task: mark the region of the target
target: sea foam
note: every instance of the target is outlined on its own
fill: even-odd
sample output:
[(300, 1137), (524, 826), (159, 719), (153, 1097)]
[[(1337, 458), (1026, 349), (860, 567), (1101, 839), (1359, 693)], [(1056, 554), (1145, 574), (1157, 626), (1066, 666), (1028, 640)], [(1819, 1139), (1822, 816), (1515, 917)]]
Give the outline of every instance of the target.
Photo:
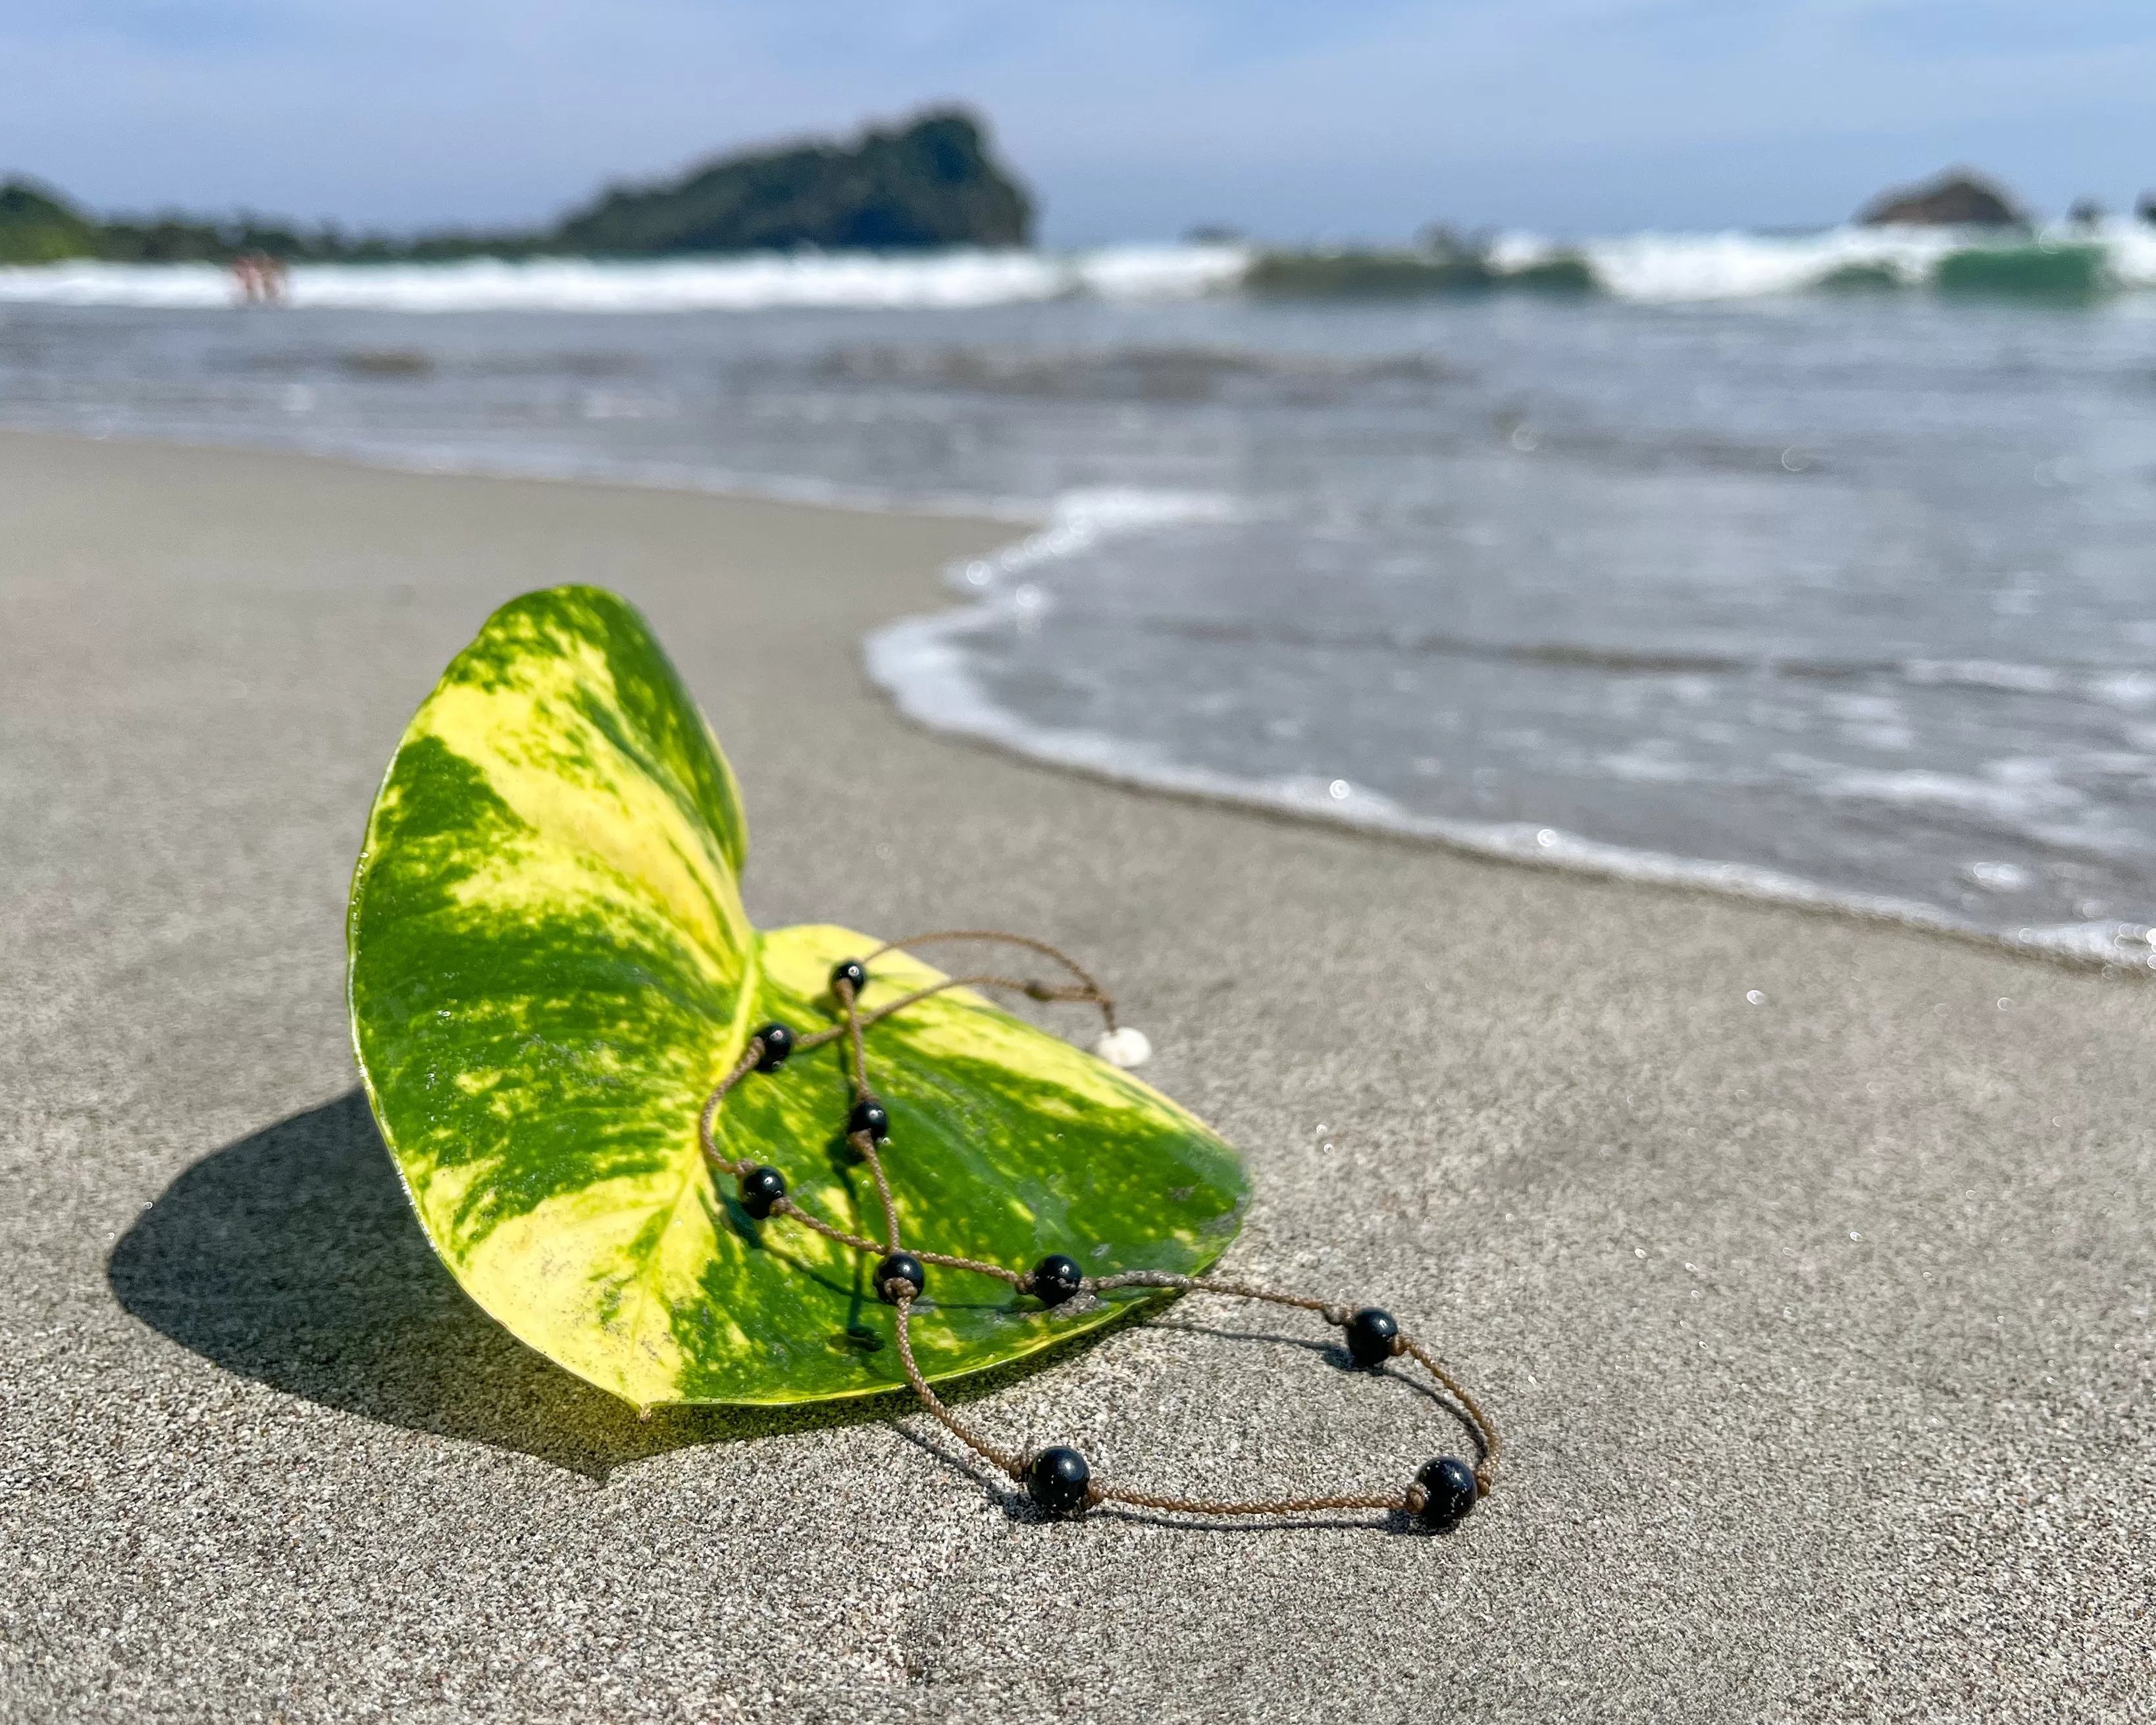
[[(1241, 248), (1132, 245), (1065, 255), (1029, 251), (957, 251), (930, 254), (805, 254), (644, 261), (547, 259), (518, 261), (482, 259), (425, 264), (299, 264), (290, 270), (285, 299), (294, 307), (429, 313), (531, 311), (640, 313), (824, 308), (893, 310), (967, 309), (1085, 295), (1116, 300), (1188, 298), (1235, 285), (1249, 263)], [(0, 270), (0, 301), (166, 308), (221, 308), (233, 304), (236, 290), (228, 272), (210, 264), (137, 265), (80, 261)]]
[[(1782, 870), (1606, 843), (1549, 825), (1434, 815), (1409, 809), (1382, 793), (1336, 777), (1245, 778), (1181, 761), (1153, 744), (1085, 728), (1042, 724), (1011, 708), (985, 687), (966, 648), (969, 638), (1007, 629), (1036, 629), (1054, 599), (1025, 576), (1043, 564), (1096, 547), (1104, 539), (1178, 522), (1234, 519), (1234, 501), (1206, 495), (1117, 490), (1067, 494), (1045, 525), (991, 556), (952, 565), (946, 578), (965, 602), (942, 612), (902, 619), (870, 634), (862, 644), (865, 671), (906, 716), (932, 730), (988, 742), (1016, 753), (1111, 783), (1416, 839), (1465, 852), (1566, 871), (1847, 914), (2107, 968), (2156, 970), (2156, 927), (2109, 917), (2005, 929), (1919, 899), (1832, 887)], [(1843, 775), (1829, 791), (1899, 803), (2007, 803), (2009, 814), (2049, 813), (2056, 792), (2040, 771), (2025, 783), (1982, 783), (1912, 771), (1896, 775)]]
[[(1237, 290), (1260, 256), (1247, 245), (1131, 245), (1065, 254), (1021, 250), (959, 250), (929, 254), (798, 254), (634, 261), (548, 257), (521, 261), (482, 259), (425, 264), (298, 264), (290, 271), (286, 298), (292, 306), (423, 313), (527, 311), (652, 313), (784, 309), (961, 310), (1077, 296), (1124, 302), (1189, 298)], [(1566, 242), (1522, 231), (1499, 236), (1487, 251), (1497, 283), (1568, 257), (1584, 262), (1599, 290), (1622, 300), (1660, 305), (1759, 299), (1845, 285), (1924, 288), (1955, 259), (1995, 258), (2035, 264), (2068, 254), (2088, 254), (2092, 286), (2124, 291), (2156, 287), (2156, 227), (2118, 220), (2097, 228), (2055, 228), (2034, 235), (1920, 228), (1839, 228), (1804, 234), (1645, 233)], [(127, 264), (80, 261), (0, 269), (0, 302), (217, 309), (234, 303), (236, 288), (228, 272), (209, 264)]]

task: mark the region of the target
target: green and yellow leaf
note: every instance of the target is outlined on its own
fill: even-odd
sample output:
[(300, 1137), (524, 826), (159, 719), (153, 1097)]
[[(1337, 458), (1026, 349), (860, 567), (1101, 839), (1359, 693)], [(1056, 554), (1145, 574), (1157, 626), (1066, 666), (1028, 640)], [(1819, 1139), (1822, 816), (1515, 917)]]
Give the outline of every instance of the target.
[[(376, 800), (350, 900), (350, 999), (355, 1049), (374, 1112), (430, 1241), (477, 1303), (536, 1350), (632, 1403), (778, 1403), (880, 1393), (901, 1382), (888, 1310), (867, 1289), (868, 1260), (781, 1218), (755, 1222), (701, 1154), (696, 1115), (757, 1024), (776, 1018), (805, 1031), (834, 1021), (824, 981), (833, 963), (875, 947), (870, 937), (821, 926), (757, 933), (738, 893), (747, 839), (736, 784), (716, 741), (640, 616), (601, 590), (562, 588), (505, 605), (452, 665), (408, 728)], [(1193, 1272), (1214, 1261), (1237, 1228), (1247, 1188), (1235, 1155), (1199, 1121), (1140, 1082), (966, 990), (952, 990), (883, 1020), (870, 1036), (870, 1076), (894, 1120), (886, 1160), (907, 1245), (1023, 1267), (1064, 1250), (1097, 1273), (1133, 1267)], [(881, 1237), (873, 1183), (842, 1142), (849, 1091), (835, 1043), (737, 1086), (717, 1122), (721, 1151), (779, 1166), (801, 1203), (853, 1232)], [(1116, 1317), (1115, 1301), (1076, 1312), (1045, 1312), (992, 1278), (937, 1270), (912, 1327), (925, 1373), (942, 1378), (1017, 1358)], [(867, 1007), (938, 974), (896, 952), (875, 962)]]

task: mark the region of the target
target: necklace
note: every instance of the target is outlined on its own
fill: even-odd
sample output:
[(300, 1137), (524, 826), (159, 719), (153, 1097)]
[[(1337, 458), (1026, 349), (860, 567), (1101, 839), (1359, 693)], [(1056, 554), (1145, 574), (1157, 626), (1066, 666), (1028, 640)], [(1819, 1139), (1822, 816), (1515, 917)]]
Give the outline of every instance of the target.
[[(891, 1115), (867, 1079), (867, 1034), (876, 1024), (942, 990), (965, 986), (1012, 988), (1037, 1001), (1088, 1003), (1101, 1009), (1106, 1029), (1095, 1050), (1116, 1065), (1137, 1065), (1147, 1053), (1142, 1034), (1117, 1024), (1112, 999), (1081, 966), (1045, 942), (988, 931), (942, 931), (888, 943), (834, 967), (829, 983), (839, 1022), (808, 1034), (775, 1021), (753, 1032), (737, 1064), (706, 1096), (698, 1122), (704, 1156), (737, 1181), (742, 1209), (759, 1224), (780, 1216), (876, 1261), (871, 1281), (880, 1298), (893, 1307), (897, 1350), (906, 1381), (925, 1410), (976, 1454), (1019, 1483), (1042, 1512), (1074, 1517), (1101, 1503), (1199, 1517), (1270, 1516), (1336, 1511), (1383, 1511), (1404, 1515), (1433, 1532), (1454, 1527), (1492, 1487), (1502, 1445), (1492, 1419), (1431, 1353), (1380, 1307), (1346, 1306), (1215, 1276), (1138, 1271), (1088, 1278), (1071, 1256), (1052, 1253), (1029, 1270), (906, 1247), (883, 1158), (892, 1142)], [(1311, 1312), (1340, 1330), (1356, 1366), (1377, 1372), (1398, 1358), (1420, 1364), (1467, 1419), (1480, 1453), (1474, 1465), (1449, 1455), (1430, 1460), (1404, 1488), (1383, 1492), (1240, 1501), (1158, 1495), (1096, 1480), (1081, 1451), (1060, 1444), (1020, 1455), (975, 1430), (936, 1394), (915, 1362), (909, 1326), (914, 1304), (926, 1296), (928, 1266), (1000, 1281), (1048, 1309), (1121, 1287), (1205, 1292)], [(881, 1242), (841, 1229), (796, 1203), (777, 1167), (723, 1155), (714, 1139), (714, 1124), (727, 1094), (753, 1075), (778, 1077), (793, 1055), (843, 1039), (853, 1095), (845, 1141), (874, 1178), (886, 1231)], [(1001, 942), (1028, 949), (1061, 964), (1075, 980), (1063, 984), (992, 974), (947, 978), (865, 1011), (860, 1002), (871, 979), (867, 966), (886, 952), (955, 940)]]

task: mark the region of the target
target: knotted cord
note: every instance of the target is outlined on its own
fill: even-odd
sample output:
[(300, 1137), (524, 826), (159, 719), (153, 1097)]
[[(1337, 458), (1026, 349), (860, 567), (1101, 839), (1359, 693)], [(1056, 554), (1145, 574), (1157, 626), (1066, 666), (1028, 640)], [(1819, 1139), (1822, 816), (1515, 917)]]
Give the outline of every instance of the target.
[[(1118, 1030), (1111, 998), (1082, 966), (1044, 941), (992, 931), (942, 930), (886, 943), (834, 973), (831, 989), (841, 1021), (811, 1034), (791, 1036), (775, 1061), (844, 1039), (857, 1122), (865, 1109), (879, 1106), (867, 1077), (866, 1033), (886, 1017), (950, 988), (970, 986), (1005, 988), (1040, 1001), (1079, 1002), (1098, 1006), (1110, 1034)], [(1132, 1271), (1077, 1281), (1075, 1291), (1091, 1295), (1136, 1287), (1209, 1293), (1310, 1312), (1344, 1329), (1374, 1317), (1383, 1320), (1378, 1345), (1391, 1358), (1411, 1358), (1424, 1368), (1467, 1420), (1480, 1451), (1471, 1471), (1474, 1497), (1487, 1495), (1495, 1484), (1502, 1443), (1493, 1419), (1424, 1344), (1397, 1329), (1389, 1314), (1216, 1276)], [(846, 974), (891, 952), (956, 941), (1002, 942), (1026, 948), (1061, 964), (1077, 981), (1060, 984), (991, 974), (945, 978), (865, 1012), (859, 1005), (860, 986)], [(1035, 1292), (1034, 1272), (903, 1245), (896, 1207), (873, 1126), (853, 1123), (846, 1139), (874, 1178), (885, 1225), (883, 1243), (843, 1230), (781, 1194), (769, 1200), (767, 1214), (785, 1216), (840, 1245), (881, 1259), (877, 1275), (904, 1259), (1002, 1280), (1022, 1294)], [(1081, 1464), (1085, 1507), (1106, 1502), (1173, 1514), (1219, 1517), (1276, 1516), (1333, 1511), (1381, 1511), (1422, 1517), (1432, 1507), (1430, 1490), (1422, 1478), (1398, 1491), (1238, 1500), (1155, 1494), (1094, 1481)], [(910, 1329), (912, 1308), (922, 1290), (915, 1280), (892, 1275), (875, 1289), (893, 1307), (898, 1353), (906, 1381), (925, 1410), (974, 1453), (1023, 1485), (1038, 1457), (1011, 1451), (973, 1429), (935, 1394), (916, 1363)], [(698, 1122), (703, 1153), (716, 1167), (744, 1181), (767, 1170), (752, 1160), (724, 1156), (713, 1137), (716, 1113), (728, 1093), (771, 1057), (761, 1031), (706, 1099)]]

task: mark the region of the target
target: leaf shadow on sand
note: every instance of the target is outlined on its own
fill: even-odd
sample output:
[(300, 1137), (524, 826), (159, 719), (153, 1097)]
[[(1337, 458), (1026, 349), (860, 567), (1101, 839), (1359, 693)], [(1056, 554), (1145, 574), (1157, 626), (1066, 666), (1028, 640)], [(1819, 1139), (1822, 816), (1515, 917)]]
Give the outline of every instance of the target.
[[(109, 1284), (126, 1312), (213, 1364), (287, 1394), (397, 1427), (511, 1450), (601, 1481), (613, 1467), (687, 1446), (900, 1419), (919, 1411), (908, 1391), (778, 1408), (660, 1408), (644, 1420), (628, 1404), (553, 1365), (489, 1317), (458, 1286), (425, 1240), (362, 1095), (357, 1089), (234, 1141), (184, 1170), (116, 1243), (106, 1265)], [(1053, 1365), (1120, 1327), (1094, 1332), (943, 1387), (947, 1400), (964, 1404)]]
[(893, 1396), (788, 1409), (660, 1409), (644, 1421), (627, 1404), (552, 1365), (490, 1319), (464, 1293), (428, 1245), (361, 1093), (357, 1090), (239, 1138), (185, 1169), (117, 1243), (107, 1264), (108, 1281), (125, 1310), (215, 1365), (297, 1396), (388, 1425), (514, 1450), (599, 1479), (613, 1467), (680, 1447), (885, 1418), (903, 1404)]
[[(393, 1426), (515, 1451), (603, 1481), (611, 1468), (684, 1447), (880, 1421), (993, 1495), (1015, 1521), (1042, 1521), (1020, 1493), (916, 1420), (919, 1407), (906, 1391), (784, 1409), (670, 1408), (641, 1420), (629, 1405), (553, 1365), (490, 1319), (459, 1288), (421, 1232), (362, 1093), (356, 1090), (238, 1139), (186, 1168), (117, 1242), (107, 1263), (108, 1282), (126, 1312), (215, 1366), (317, 1404)], [(962, 1406), (1052, 1367), (1124, 1328), (1118, 1323), (938, 1388), (947, 1401)], [(1305, 1347), (1342, 1366), (1345, 1352), (1330, 1344), (1168, 1319), (1168, 1326), (1227, 1340)], [(1130, 1313), (1158, 1321), (1166, 1301), (1143, 1301)]]

